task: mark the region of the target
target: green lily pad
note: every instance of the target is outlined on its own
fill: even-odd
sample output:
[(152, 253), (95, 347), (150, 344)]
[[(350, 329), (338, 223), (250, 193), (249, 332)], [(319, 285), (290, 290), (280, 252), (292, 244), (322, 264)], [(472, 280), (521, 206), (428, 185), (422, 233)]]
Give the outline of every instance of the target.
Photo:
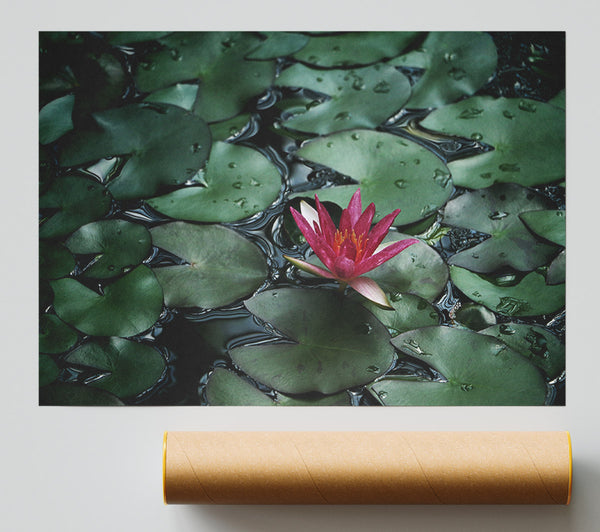
[(82, 345), (67, 355), (65, 362), (72, 364), (84, 366), (96, 369), (103, 373), (101, 377), (93, 381), (88, 385), (105, 390), (121, 398), (131, 397), (139, 394), (149, 389), (155, 385), (162, 375), (166, 366), (165, 361), (159, 352), (153, 348), (138, 342), (113, 337), (97, 342), (88, 342)]
[(193, 110), (198, 91), (198, 84), (177, 84), (152, 93), (146, 97), (144, 101), (168, 104), (177, 106), (189, 111)]
[(565, 369), (565, 347), (556, 336), (547, 330), (537, 326), (514, 323), (505, 323), (486, 328), (480, 332), (485, 335), (492, 336), (505, 343), (512, 349), (528, 359), (531, 363), (539, 368), (551, 379), (559, 377)]
[(448, 163), (455, 185), (478, 189), (497, 183), (515, 182), (525, 186), (537, 185), (559, 181), (565, 178), (565, 111), (552, 105), (528, 99), (511, 99), (483, 96), (469, 98), (457, 103), (443, 107), (432, 112), (420, 124), (427, 129), (478, 140), (493, 147), (492, 151)]
[(163, 288), (165, 296), (165, 304), (170, 307), (194, 307), (213, 308), (226, 305), (252, 293), (264, 282), (268, 274), (266, 258), (257, 246), (231, 229), (215, 225), (200, 226), (181, 222), (174, 222), (151, 229), (153, 244), (185, 260), (188, 264), (155, 268), (154, 272)]
[(74, 95), (70, 94), (52, 101), (45, 106), (40, 110), (39, 119), (39, 142), (42, 144), (48, 144), (53, 142), (72, 129), (73, 129), (72, 114), (74, 102)]
[(378, 381), (367, 388), (382, 405), (439, 405), (450, 406), (503, 405), (544, 405), (546, 393), (546, 385), (540, 372), (519, 354), (494, 338), (467, 330), (445, 327), (429, 327), (405, 333), (393, 339), (392, 343), (400, 350), (432, 366), (446, 378), (448, 382), (426, 381), (410, 381), (391, 376)]
[(71, 252), (78, 254), (97, 254), (90, 264), (83, 272), (84, 277), (103, 279), (113, 277), (122, 273), (141, 263), (150, 254), (151, 244), (150, 234), (144, 226), (122, 220), (114, 219), (93, 222), (82, 227), (70, 236), (66, 243)]
[(180, 108), (162, 104), (139, 103), (92, 114), (85, 127), (76, 129), (65, 136), (59, 158), (61, 166), (77, 166), (110, 156), (129, 156), (120, 173), (107, 185), (113, 196), (119, 200), (152, 196), (161, 186), (182, 184), (199, 170), (207, 159), (211, 144), (210, 130), (204, 121)]
[(39, 355), (39, 386), (41, 387), (46, 386), (54, 381), (58, 378), (60, 371), (58, 367), (54, 361), (51, 356), (45, 355)]
[(563, 89), (553, 98), (549, 101), (549, 103), (561, 109), (566, 110), (566, 91)]
[(39, 405), (66, 406), (120, 406), (124, 404), (119, 398), (105, 391), (85, 385), (66, 383), (54, 383), (40, 389), (39, 400)]
[(64, 245), (55, 242), (40, 240), (39, 245), (39, 272), (40, 278), (47, 279), (54, 279), (67, 276), (72, 272), (76, 264), (75, 259), (68, 249)]
[(366, 65), (399, 55), (420, 34), (416, 32), (353, 32), (339, 35), (327, 36), (312, 36), (306, 46), (294, 54), (294, 58), (304, 63), (321, 67), (337, 67)]
[(261, 44), (260, 38), (250, 33), (236, 32), (177, 32), (158, 40), (164, 48), (144, 56), (136, 73), (136, 81), (139, 89), (145, 92), (152, 92), (179, 82), (201, 80), (194, 112), (208, 122), (223, 120), (234, 116), (243, 110), (244, 106), (249, 99), (259, 95), (272, 85), (275, 74), (275, 63), (271, 61), (252, 61), (244, 58), (247, 53)]
[(251, 115), (247, 113), (246, 114), (242, 114), (227, 120), (210, 124), (210, 130), (214, 141), (219, 140), (224, 141), (230, 138), (234, 138), (240, 135), (248, 125), (251, 119)]
[(451, 280), (466, 296), (477, 303), (481, 304), (493, 311), (506, 316), (535, 316), (553, 313), (565, 306), (565, 285), (547, 285), (543, 275), (536, 272), (528, 273), (516, 286), (499, 286), (477, 274), (456, 266), (450, 266), (450, 272)]
[(400, 109), (410, 96), (411, 90), (408, 78), (391, 66), (379, 65), (352, 70), (331, 70), (327, 71), (311, 69), (301, 64), (296, 64), (283, 71), (276, 81), (276, 85), (302, 87), (327, 95), (331, 98), (321, 103), (314, 101), (295, 109), (296, 113), (284, 122), (284, 126), (296, 130), (324, 135), (337, 131), (358, 128), (375, 128)]
[(111, 53), (107, 52), (98, 53), (90, 52), (83, 55), (77, 54), (76, 58), (71, 65), (76, 76), (75, 99), (73, 113), (76, 124), (78, 119), (85, 120), (90, 113), (113, 108), (122, 105), (124, 95), (126, 94), (130, 83), (129, 76), (126, 72), (120, 59)]
[(83, 333), (95, 336), (121, 336), (126, 337), (138, 334), (150, 328), (157, 320), (161, 312), (163, 296), (161, 288), (152, 271), (147, 266), (140, 266), (103, 289), (104, 294), (99, 294), (73, 279), (59, 279), (50, 283), (55, 295), (54, 306), (57, 316)]
[(215, 368), (209, 377), (205, 389), (208, 404), (212, 406), (274, 406), (275, 403), (273, 399), (265, 394), (253, 385), (247, 380), (239, 376), (233, 372), (222, 368)]
[(111, 204), (111, 199), (105, 187), (96, 181), (79, 176), (67, 176), (56, 179), (39, 199), (39, 208), (56, 209), (49, 217), (42, 220), (39, 232), (39, 238), (54, 238), (66, 235), (78, 228), (82, 225), (95, 220), (103, 216), (109, 211)]
[(277, 393), (276, 394), (276, 404), (280, 406), (351, 406), (351, 398), (347, 390), (339, 393), (330, 395), (310, 394), (292, 397)]
[(205, 222), (231, 222), (246, 218), (265, 209), (277, 198), (282, 186), (281, 177), (275, 165), (257, 151), (248, 147), (221, 142), (216, 142), (213, 146), (207, 166), (202, 179), (202, 185), (184, 187), (163, 196), (150, 199), (146, 202), (159, 212), (176, 219)]
[(552, 285), (560, 284), (565, 282), (566, 276), (566, 252), (564, 249), (551, 263), (546, 276), (546, 280), (547, 284)]
[(78, 334), (70, 327), (54, 315), (48, 314), (44, 314), (40, 316), (39, 329), (39, 351), (42, 353), (56, 354), (68, 351), (78, 340)]
[[(378, 283), (381, 288), (391, 293), (393, 298), (395, 293), (408, 294), (413, 294), (422, 298), (429, 302), (433, 302), (446, 287), (449, 275), (448, 268), (441, 257), (435, 250), (424, 243), (418, 243), (412, 245), (401, 253), (366, 274)], [(399, 233), (390, 233), (383, 241), (383, 243), (392, 243), (399, 240), (403, 240), (412, 237)]]
[(285, 342), (237, 347), (231, 350), (230, 354), (233, 361), (238, 367), (254, 379), (280, 392), (294, 394), (313, 392), (331, 394), (369, 382), (387, 371), (394, 359), (394, 351), (389, 343), (390, 336), (385, 327), (365, 308), (334, 291), (317, 289), (279, 289), (261, 292), (245, 302), (246, 307), (257, 317), (273, 326), (287, 338)]
[(276, 398), (270, 397), (256, 388), (247, 380), (231, 371), (221, 368), (215, 368), (208, 380), (206, 386), (206, 394), (208, 403), (213, 406), (339, 406), (350, 405), (350, 397), (347, 392), (331, 395), (319, 395), (292, 397), (277, 393)]
[(426, 300), (413, 294), (396, 292), (388, 295), (388, 299), (394, 309), (393, 311), (384, 309), (364, 298), (360, 303), (371, 312), (386, 326), (393, 337), (404, 332), (415, 329), (439, 324), (440, 317), (436, 309)]
[(553, 203), (541, 194), (519, 185), (503, 183), (484, 189), (468, 192), (447, 203), (444, 212), (444, 223), (448, 225), (472, 229), (492, 235), (488, 239), (477, 245), (454, 255), (450, 258), (449, 263), (477, 272), (493, 272), (507, 266), (520, 271), (530, 271), (548, 262), (556, 253), (556, 247), (542, 242), (535, 238), (523, 223), (521, 214), (527, 211), (543, 212)]
[(533, 232), (544, 239), (564, 247), (566, 244), (566, 219), (564, 210), (543, 210), (545, 211), (524, 212), (520, 214), (520, 218), (527, 226)]
[(412, 89), (412, 95), (405, 107), (412, 108), (438, 107), (473, 94), (488, 81), (495, 72), (497, 64), (497, 51), (492, 38), (489, 34), (478, 32), (431, 32), (419, 49), (397, 58), (390, 63), (394, 66), (400, 66), (424, 68), (425, 72)]
[(375, 222), (398, 207), (402, 210), (395, 221), (395, 225), (405, 225), (427, 218), (446, 203), (453, 189), (451, 176), (447, 168), (433, 153), (417, 144), (388, 133), (364, 130), (341, 132), (306, 142), (296, 154), (305, 160), (327, 166), (354, 179), (358, 185), (343, 185), (290, 195), (294, 197), (317, 194), (321, 201), (330, 201), (346, 208), (353, 193), (360, 187), (363, 204), (374, 203), (376, 207)]
[(472, 330), (479, 331), (485, 328), (496, 324), (496, 315), (484, 306), (472, 303), (468, 303), (461, 306), (459, 310), (456, 313), (456, 321)]
[[(382, 289), (390, 294), (392, 298), (413, 294), (429, 302), (433, 302), (446, 287), (449, 276), (448, 268), (443, 260), (435, 250), (424, 243), (418, 243), (412, 245), (391, 259), (374, 269), (366, 273), (365, 276), (375, 280)], [(393, 232), (384, 237), (383, 243), (386, 244), (411, 238), (409, 235)], [(322, 262), (313, 253), (306, 262), (325, 268)], [(301, 272), (300, 276), (314, 277), (310, 273)]]
[(265, 60), (288, 56), (298, 51), (304, 47), (309, 40), (309, 36), (298, 33), (280, 32), (260, 32), (266, 39), (247, 55), (246, 58), (251, 59)]

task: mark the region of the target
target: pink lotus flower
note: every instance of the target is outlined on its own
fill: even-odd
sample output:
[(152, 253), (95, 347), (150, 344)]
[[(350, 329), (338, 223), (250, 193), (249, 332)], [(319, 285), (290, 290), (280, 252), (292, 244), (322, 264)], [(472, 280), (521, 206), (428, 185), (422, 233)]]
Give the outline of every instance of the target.
[(372, 202), (363, 213), (359, 188), (352, 197), (347, 208), (342, 211), (339, 228), (336, 228), (329, 214), (315, 194), (317, 211), (302, 200), (300, 207), (301, 213), (292, 208), (290, 210), (300, 230), (315, 253), (328, 270), (288, 256), (284, 257), (299, 268), (307, 272), (326, 278), (339, 280), (342, 290), (348, 285), (367, 298), (384, 307), (393, 308), (382, 290), (373, 279), (361, 275), (383, 264), (411, 245), (420, 242), (415, 239), (407, 239), (384, 246), (379, 246), (401, 209), (398, 209), (387, 215), (371, 229), (371, 225), (375, 212), (375, 207)]

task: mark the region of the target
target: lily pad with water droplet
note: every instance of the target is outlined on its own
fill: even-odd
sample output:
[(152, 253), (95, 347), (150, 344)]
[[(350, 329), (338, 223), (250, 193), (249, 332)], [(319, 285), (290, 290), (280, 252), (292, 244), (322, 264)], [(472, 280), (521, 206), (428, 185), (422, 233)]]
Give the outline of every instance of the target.
[(516, 286), (499, 286), (478, 274), (456, 266), (450, 266), (451, 281), (469, 298), (477, 303), (481, 304), (493, 311), (506, 316), (535, 316), (553, 313), (564, 307), (565, 303), (565, 285), (547, 285), (543, 275), (536, 272), (528, 273)]
[(47, 104), (40, 110), (39, 119), (39, 142), (42, 144), (48, 144), (53, 142), (72, 129), (73, 129), (72, 115), (75, 95), (70, 94), (57, 99)]
[(485, 328), (496, 324), (496, 315), (484, 306), (472, 303), (468, 303), (461, 306), (457, 312), (455, 317), (456, 321), (472, 330), (479, 331)]
[(527, 324), (509, 323), (504, 323), (481, 330), (482, 334), (495, 337), (526, 358), (534, 365), (541, 369), (550, 379), (558, 378), (565, 369), (565, 347), (556, 336), (549, 331), (541, 327)]
[(388, 329), (393, 337), (404, 332), (415, 329), (439, 324), (440, 320), (440, 316), (434, 306), (426, 300), (413, 294), (396, 292), (390, 294), (388, 293), (388, 298), (394, 310), (383, 309), (372, 302), (363, 298), (361, 304), (376, 316)]
[(492, 37), (488, 34), (480, 32), (431, 32), (418, 50), (396, 58), (390, 63), (395, 66), (424, 68), (425, 72), (414, 85), (410, 99), (405, 107), (416, 108), (438, 107), (473, 94), (488, 81), (495, 72), (497, 63), (497, 52)]
[(533, 232), (544, 239), (564, 247), (566, 244), (566, 218), (564, 210), (543, 210), (545, 211), (524, 212), (520, 214), (520, 218), (527, 226)]
[(180, 107), (188, 111), (192, 111), (198, 92), (198, 84), (191, 84), (179, 83), (172, 86), (152, 93), (146, 97), (144, 101), (168, 104)]
[[(366, 275), (374, 280), (385, 290), (391, 293), (413, 294), (431, 302), (435, 300), (447, 285), (449, 275), (448, 268), (438, 253), (432, 248), (422, 242), (413, 245), (383, 264), (366, 274)], [(411, 238), (410, 236), (395, 232), (390, 234), (383, 240), (384, 244)]]
[(251, 121), (252, 118), (250, 114), (246, 113), (247, 114), (242, 114), (227, 120), (210, 124), (210, 130), (214, 141), (224, 141), (230, 138), (235, 138), (243, 132)]
[(308, 43), (309, 37), (300, 33), (282, 32), (261, 32), (261, 35), (265, 38), (256, 48), (246, 55), (246, 59), (252, 59), (265, 60), (274, 59), (291, 55), (300, 50)]
[(39, 272), (40, 278), (47, 279), (55, 279), (69, 275), (75, 267), (75, 259), (68, 249), (63, 245), (59, 243), (50, 241), (40, 240), (39, 245)]
[[(429, 302), (433, 302), (445, 288), (449, 277), (448, 268), (438, 253), (432, 248), (421, 242), (411, 246), (373, 270), (367, 272), (364, 276), (375, 280), (382, 289), (390, 294), (415, 295)], [(394, 232), (387, 235), (382, 244), (389, 244), (397, 241), (407, 239), (411, 236)], [(313, 253), (306, 262), (325, 268), (322, 262)], [(300, 272), (301, 277), (313, 277), (310, 273)]]
[(100, 218), (110, 210), (111, 199), (105, 187), (97, 181), (80, 176), (67, 176), (55, 179), (40, 198), (39, 203), (40, 209), (51, 209), (51, 214), (42, 220), (39, 232), (40, 239), (54, 238), (66, 235), (78, 228), (82, 225)]
[(120, 406), (124, 404), (119, 398), (105, 391), (85, 385), (69, 383), (54, 383), (40, 389), (39, 400), (39, 405), (68, 406)]
[(144, 226), (122, 220), (114, 219), (93, 222), (82, 227), (69, 237), (66, 244), (70, 251), (76, 254), (92, 254), (96, 255), (83, 271), (83, 276), (92, 278), (103, 279), (119, 275), (128, 269), (139, 264), (150, 254), (151, 242), (150, 234)]
[(77, 166), (96, 161), (101, 158), (118, 155), (128, 157), (119, 174), (106, 184), (113, 196), (118, 199), (145, 198), (157, 192), (161, 186), (182, 184), (199, 170), (205, 164), (211, 145), (210, 131), (203, 120), (178, 107), (165, 104), (139, 103), (92, 114), (86, 125), (64, 136), (58, 162), (63, 166)]
[(70, 327), (56, 316), (51, 314), (44, 314), (40, 316), (39, 327), (39, 351), (42, 353), (56, 354), (68, 351), (78, 341), (78, 334)]
[(542, 210), (552, 206), (552, 202), (542, 194), (516, 184), (503, 183), (484, 189), (468, 192), (450, 201), (444, 209), (444, 224), (476, 230), (491, 235), (488, 239), (473, 247), (457, 253), (449, 259), (449, 263), (482, 273), (493, 272), (507, 266), (520, 271), (530, 271), (548, 262), (557, 252), (557, 247), (542, 242), (532, 234), (523, 223), (521, 214), (527, 211), (546, 212)]
[(58, 367), (54, 361), (51, 356), (45, 355), (39, 355), (39, 386), (41, 387), (46, 386), (54, 381), (59, 377), (60, 371)]
[(231, 229), (215, 225), (197, 225), (181, 222), (174, 222), (151, 229), (153, 244), (185, 260), (187, 264), (154, 268), (155, 274), (163, 288), (165, 296), (165, 304), (170, 307), (194, 307), (213, 308), (226, 305), (252, 293), (264, 282), (268, 274), (266, 258), (256, 245)]
[(467, 330), (441, 326), (420, 329), (405, 333), (393, 339), (392, 343), (401, 351), (430, 365), (446, 378), (448, 382), (430, 381), (411, 381), (395, 376), (386, 377), (368, 386), (369, 391), (381, 404), (389, 406), (427, 406), (442, 405), (447, 406), (508, 405), (544, 405), (546, 393), (546, 385), (540, 372), (519, 354), (494, 338)]
[(163, 296), (161, 287), (151, 270), (145, 266), (140, 266), (111, 284), (104, 287), (102, 295), (71, 278), (59, 279), (50, 283), (55, 295), (54, 306), (57, 316), (83, 333), (95, 336), (116, 336), (129, 337), (140, 333), (148, 329), (157, 321), (162, 309)]
[(564, 249), (552, 262), (549, 267), (547, 274), (546, 279), (547, 284), (552, 285), (560, 284), (565, 282), (566, 276), (566, 252)]
[(429, 217), (448, 200), (453, 188), (449, 171), (442, 161), (430, 151), (413, 142), (388, 133), (365, 130), (355, 130), (340, 132), (306, 142), (296, 153), (302, 159), (327, 166), (358, 181), (358, 185), (343, 185), (294, 194), (290, 198), (317, 195), (321, 201), (331, 201), (343, 207), (347, 206), (354, 192), (360, 187), (364, 206), (372, 202), (376, 205), (375, 222), (399, 207), (401, 211), (395, 221), (395, 225), (406, 225)]
[(368, 65), (389, 58), (395, 57), (408, 47), (418, 36), (419, 32), (353, 32), (338, 35), (320, 36), (311, 36), (309, 42), (298, 52), (294, 54), (294, 58), (304, 63), (320, 67), (339, 67)]
[(152, 347), (138, 342), (113, 337), (93, 342), (87, 342), (68, 354), (65, 358), (65, 363), (96, 369), (102, 375), (98, 378), (93, 380), (89, 385), (109, 392), (121, 398), (125, 398), (137, 395), (153, 387), (163, 374), (166, 364), (160, 353)]
[(494, 150), (481, 154), (453, 161), (447, 165), (451, 170), (455, 185), (478, 189), (488, 187), (493, 184), (512, 182), (527, 186), (549, 183), (565, 179), (565, 112), (557, 107), (542, 102), (519, 98), (510, 99), (482, 96), (469, 98), (433, 111), (420, 124), (426, 128), (447, 134), (470, 138), (476, 133), (483, 143), (492, 146)]
[(283, 122), (286, 127), (294, 130), (319, 134), (327, 134), (337, 131), (359, 128), (375, 128), (397, 111), (409, 98), (411, 89), (408, 78), (390, 66), (382, 65), (350, 70), (331, 70), (327, 71), (311, 69), (301, 64), (296, 64), (283, 71), (275, 83), (280, 86), (290, 86), (306, 88), (330, 97), (324, 102), (312, 101)]
[(160, 212), (175, 219), (205, 222), (231, 222), (246, 218), (267, 208), (277, 197), (281, 189), (281, 177), (275, 165), (256, 150), (248, 147), (221, 142), (215, 142), (203, 178), (202, 186), (187, 186), (165, 195), (146, 201), (150, 206)]
[(260, 37), (248, 32), (177, 32), (158, 40), (163, 48), (144, 55), (135, 74), (137, 85), (143, 92), (152, 92), (176, 83), (200, 80), (200, 84), (194, 112), (208, 122), (223, 120), (232, 117), (241, 112), (247, 101), (259, 95), (271, 86), (275, 75), (275, 63), (271, 61), (246, 60), (245, 55), (261, 43)]
[(274, 389), (287, 394), (300, 394), (312, 392), (331, 394), (369, 382), (388, 370), (394, 358), (394, 351), (389, 342), (390, 336), (384, 325), (362, 306), (334, 291), (319, 289), (279, 289), (261, 292), (245, 302), (246, 307), (258, 318), (269, 323), (286, 337), (274, 343), (236, 347), (230, 353), (233, 362), (243, 371), (256, 380)]

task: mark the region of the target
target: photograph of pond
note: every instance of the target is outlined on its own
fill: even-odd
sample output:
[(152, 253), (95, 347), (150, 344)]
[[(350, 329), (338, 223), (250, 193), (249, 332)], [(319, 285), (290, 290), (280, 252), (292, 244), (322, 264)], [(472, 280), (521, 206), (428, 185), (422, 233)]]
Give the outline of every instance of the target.
[(565, 32), (272, 32), (40, 32), (39, 41), (39, 405), (366, 406), (565, 405), (565, 108)]

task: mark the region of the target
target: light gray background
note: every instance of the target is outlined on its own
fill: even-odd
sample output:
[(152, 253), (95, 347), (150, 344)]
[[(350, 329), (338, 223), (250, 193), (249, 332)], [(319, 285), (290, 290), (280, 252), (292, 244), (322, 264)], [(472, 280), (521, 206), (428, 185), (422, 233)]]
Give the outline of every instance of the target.
[[(599, 328), (591, 303), (598, 297), (597, 281), (598, 185), (598, 40), (597, 13), (582, 0), (568, 2), (511, 0), (489, 4), (483, 1), (422, 2), (374, 1), (358, 3), (303, 0), (296, 2), (195, 2), (130, 3), (108, 0), (92, 6), (74, 2), (54, 2), (41, 6), (29, 0), (4, 6), (0, 47), (2, 75), (2, 181), (0, 234), (3, 242), (1, 323), (2, 327), (1, 442), (0, 529), (10, 531), (251, 531), (386, 530), (515, 532), (536, 530), (590, 532), (600, 530), (600, 436), (598, 420)], [(568, 106), (568, 174), (567, 406), (550, 408), (208, 408), (66, 408), (37, 406), (37, 223), (37, 34), (38, 30), (212, 29), (549, 30), (567, 30)], [(569, 507), (433, 506), (333, 507), (163, 506), (160, 468), (163, 430), (571, 430), (574, 456), (573, 502)]]

